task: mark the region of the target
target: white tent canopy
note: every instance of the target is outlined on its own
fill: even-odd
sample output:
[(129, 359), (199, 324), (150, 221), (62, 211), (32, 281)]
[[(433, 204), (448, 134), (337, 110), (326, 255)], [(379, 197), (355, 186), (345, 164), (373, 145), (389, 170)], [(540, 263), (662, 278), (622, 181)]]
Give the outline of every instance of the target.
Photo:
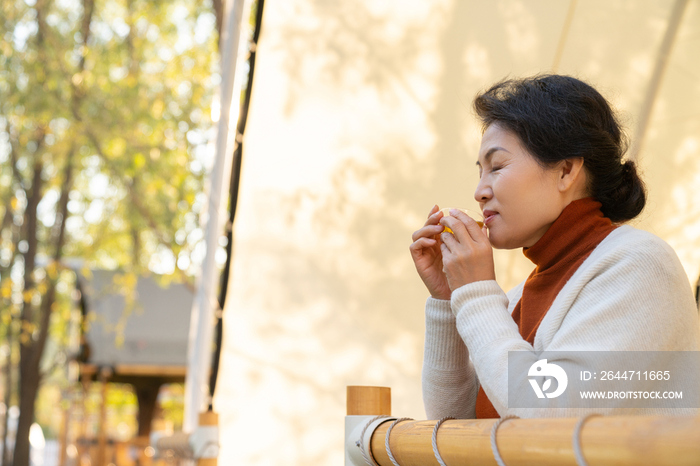
[[(407, 250), (412, 232), (419, 227), (433, 204), (471, 208), (478, 175), (474, 164), (481, 134), (470, 109), (474, 93), (502, 78), (553, 71), (573, 75), (589, 81), (616, 105), (639, 152), (637, 158), (649, 187), (648, 206), (635, 225), (661, 236), (675, 248), (693, 284), (700, 268), (700, 1), (646, 0), (525, 0), (475, 1), (267, 0), (258, 53), (254, 94), (249, 118), (234, 239), (234, 261), (225, 316), (225, 340), (215, 408), (221, 413), (222, 439), (221, 464), (274, 465), (341, 463), (345, 386), (352, 384), (392, 386), (395, 414), (425, 418), (419, 389), (423, 338), (423, 305), (427, 294), (415, 272)], [(533, 266), (517, 251), (496, 253), (498, 282), (506, 290), (526, 277)]]

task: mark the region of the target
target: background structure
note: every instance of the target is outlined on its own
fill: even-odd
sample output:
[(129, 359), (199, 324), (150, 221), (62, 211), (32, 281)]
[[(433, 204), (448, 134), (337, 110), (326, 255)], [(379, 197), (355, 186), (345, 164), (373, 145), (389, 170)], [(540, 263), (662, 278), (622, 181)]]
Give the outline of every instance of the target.
[[(224, 351), (215, 407), (222, 415), (222, 464), (273, 465), (341, 464), (345, 385), (355, 384), (392, 386), (394, 413), (424, 419), (420, 382), (426, 292), (415, 272), (408, 251), (411, 233), (420, 226), (432, 205), (476, 208), (473, 193), (478, 177), (475, 162), (481, 134), (470, 109), (474, 93), (504, 77), (556, 71), (588, 80), (616, 105), (633, 141), (640, 134), (647, 108), (649, 117), (638, 158), (650, 191), (648, 206), (635, 225), (661, 236), (676, 249), (693, 285), (700, 268), (700, 1), (620, 0), (560, 1), (556, 0), (436, 1), (401, 0), (375, 1), (267, 0), (265, 8), (234, 235), (234, 259), (225, 317)], [(518, 251), (496, 253), (498, 281), (506, 290), (525, 278), (533, 266)], [(669, 55), (659, 54), (668, 31), (673, 39)], [(675, 29), (671, 20), (675, 8), (682, 13)], [(654, 75), (662, 79), (654, 92)]]

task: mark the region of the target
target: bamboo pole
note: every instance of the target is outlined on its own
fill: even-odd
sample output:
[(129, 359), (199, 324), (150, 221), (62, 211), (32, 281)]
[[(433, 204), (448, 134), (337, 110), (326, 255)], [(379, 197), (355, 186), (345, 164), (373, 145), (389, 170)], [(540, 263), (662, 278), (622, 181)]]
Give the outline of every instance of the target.
[[(218, 420), (218, 413), (211, 411), (207, 411), (199, 413), (199, 427), (210, 428), (218, 428), (219, 421)], [(218, 466), (218, 460), (215, 456), (214, 458), (198, 458), (197, 466)], [(215, 450), (218, 451), (218, 442)]]
[(183, 431), (190, 433), (196, 428), (197, 415), (210, 403), (207, 380), (211, 369), (214, 320), (215, 311), (219, 310), (219, 304), (217, 300), (218, 273), (215, 256), (219, 239), (223, 233), (222, 212), (222, 194), (228, 192), (228, 186), (233, 160), (233, 149), (228, 150), (230, 133), (229, 128), (231, 103), (233, 98), (238, 102), (239, 96), (234, 94), (234, 85), (244, 4), (244, 0), (230, 0), (225, 3), (226, 14), (221, 39), (222, 43), (220, 113), (217, 129), (216, 146), (216, 154), (213, 166), (209, 174), (210, 179), (207, 215), (202, 219), (206, 222), (205, 235), (206, 252), (198, 279), (197, 292), (192, 304), (188, 350), (188, 359), (185, 387), (185, 409), (183, 423)]
[(391, 415), (391, 389), (387, 387), (363, 386), (347, 386), (346, 405), (347, 411), (347, 415), (366, 415), (370, 416), (379, 415)]
[[(599, 466), (650, 464), (676, 466), (700, 464), (700, 417), (673, 417), (611, 416), (590, 418), (585, 424), (581, 434), (582, 451), (589, 464)], [(545, 419), (517, 419), (505, 421), (498, 429), (497, 442), (502, 457), (506, 465), (577, 466), (573, 451), (572, 435), (577, 418), (549, 418)], [(450, 465), (496, 465), (490, 443), (490, 433), (495, 420), (450, 420), (441, 424), (437, 438), (438, 449), (445, 462)], [(405, 421), (396, 425), (391, 432), (390, 446), (395, 459), (403, 466), (438, 465), (433, 453), (431, 441), (435, 421)], [(392, 466), (385, 449), (385, 436), (390, 422), (379, 426), (372, 436), (371, 447), (374, 458), (380, 466)]]
[(671, 56), (673, 45), (678, 34), (678, 31), (688, 4), (688, 0), (676, 0), (672, 8), (668, 24), (658, 51), (655, 65), (643, 103), (639, 112), (637, 128), (633, 139), (632, 146), (629, 152), (629, 159), (633, 161), (637, 162), (642, 149), (651, 118), (652, 112), (659, 93), (665, 72), (668, 67), (668, 63)]

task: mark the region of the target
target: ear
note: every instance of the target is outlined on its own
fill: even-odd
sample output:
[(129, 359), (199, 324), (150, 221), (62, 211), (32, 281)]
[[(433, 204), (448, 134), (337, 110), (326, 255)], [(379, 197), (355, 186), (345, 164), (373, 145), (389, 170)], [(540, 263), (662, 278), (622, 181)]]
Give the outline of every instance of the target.
[(561, 192), (569, 192), (580, 191), (585, 194), (586, 186), (586, 174), (582, 157), (563, 159), (558, 168), (558, 187)]

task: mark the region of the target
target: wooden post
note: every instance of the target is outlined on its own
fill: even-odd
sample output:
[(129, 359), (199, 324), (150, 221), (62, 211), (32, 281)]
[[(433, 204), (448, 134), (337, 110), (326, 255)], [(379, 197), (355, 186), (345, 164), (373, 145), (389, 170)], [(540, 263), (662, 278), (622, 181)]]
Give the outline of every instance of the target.
[(134, 464), (133, 460), (129, 456), (129, 452), (130, 444), (127, 442), (115, 442), (114, 449), (115, 447), (115, 457), (116, 463), (120, 466), (133, 466)]
[(387, 387), (367, 386), (347, 386), (346, 391), (347, 414), (345, 418), (345, 465), (364, 464), (364, 460), (355, 442), (364, 435), (363, 442), (368, 449), (374, 436), (372, 429), (365, 434), (366, 424), (375, 416), (391, 416), (391, 389)]
[(106, 466), (106, 408), (107, 386), (108, 380), (111, 375), (111, 370), (108, 368), (102, 368), (99, 373), (101, 388), (101, 400), (99, 424), (98, 429), (99, 429), (98, 440), (98, 450), (96, 466)]
[(72, 397), (72, 391), (70, 388), (66, 390), (61, 390), (62, 398), (67, 401), (68, 405), (61, 408), (63, 421), (60, 426), (59, 439), (59, 453), (58, 466), (65, 466), (67, 458), (67, 445), (69, 426), (71, 418), (71, 412), (73, 404)]
[[(207, 411), (199, 414), (199, 427), (207, 427), (218, 428), (219, 421), (218, 420), (218, 413), (211, 411)], [(199, 458), (196, 466), (218, 466), (218, 458)], [(218, 444), (217, 446), (217, 452), (218, 450)]]
[[(61, 425), (58, 432), (58, 466), (64, 466), (66, 463), (66, 448), (68, 437), (68, 425), (70, 421), (70, 411), (71, 403), (67, 406), (61, 406)], [(61, 400), (70, 400), (69, 391), (61, 389)], [(66, 402), (64, 401), (60, 403)]]
[(391, 389), (388, 387), (364, 386), (347, 386), (347, 415), (365, 415), (369, 416), (384, 415), (391, 415)]
[(90, 447), (86, 446), (87, 439), (88, 425), (90, 420), (87, 406), (87, 402), (91, 385), (91, 380), (89, 375), (83, 375), (83, 377), (78, 402), (78, 406), (80, 407), (81, 415), (78, 435), (75, 442), (77, 450), (77, 457), (81, 465), (83, 456), (90, 454)]

